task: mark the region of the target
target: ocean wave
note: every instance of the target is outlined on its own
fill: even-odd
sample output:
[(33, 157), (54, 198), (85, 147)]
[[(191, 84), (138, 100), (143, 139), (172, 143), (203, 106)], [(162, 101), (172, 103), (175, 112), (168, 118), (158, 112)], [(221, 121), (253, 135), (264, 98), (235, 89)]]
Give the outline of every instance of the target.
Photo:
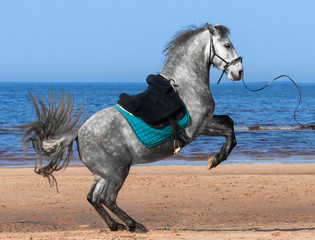
[(19, 125), (17, 126), (1, 127), (0, 128), (0, 134), (18, 134), (22, 133), (24, 129), (23, 130), (23, 126)]
[(248, 127), (244, 126), (245, 127), (236, 127), (235, 130), (239, 130), (256, 131), (270, 131), (275, 130), (273, 131), (291, 130), (314, 130), (314, 127), (310, 126), (252, 126)]
[[(315, 130), (315, 127), (309, 126), (242, 126), (240, 127), (235, 127), (235, 130), (242, 131), (287, 131), (306, 130)], [(0, 129), (0, 135), (21, 135), (21, 134), (23, 130), (21, 127), (22, 126), (13, 126), (15, 127), (5, 128), (7, 129), (1, 128)]]

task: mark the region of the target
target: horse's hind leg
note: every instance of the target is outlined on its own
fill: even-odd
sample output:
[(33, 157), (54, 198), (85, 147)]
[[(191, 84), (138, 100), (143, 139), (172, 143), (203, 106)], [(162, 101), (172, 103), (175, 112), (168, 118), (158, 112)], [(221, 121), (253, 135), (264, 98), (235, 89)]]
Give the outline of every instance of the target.
[(105, 186), (105, 180), (96, 175), (94, 181), (94, 182), (87, 196), (87, 199), (103, 219), (106, 223), (110, 229), (112, 231), (127, 230), (126, 226), (117, 222), (113, 219), (111, 217), (108, 213), (104, 208), (100, 202), (100, 200), (98, 196), (102, 195), (103, 189), (104, 184)]
[(220, 136), (225, 137), (225, 142), (219, 153), (218, 153), (214, 156), (210, 158), (209, 158), (207, 166), (209, 170), (210, 169), (219, 165), (222, 161), (226, 160), (233, 149), (236, 145), (237, 143), (234, 130), (234, 123), (232, 119), (228, 116), (226, 115), (214, 115), (212, 119), (204, 126), (202, 130), (201, 135), (214, 136)]
[(88, 196), (89, 201), (94, 203), (91, 204), (101, 216), (107, 224), (111, 230), (123, 230), (127, 228), (124, 225), (120, 224), (113, 220), (102, 206), (101, 204), (103, 204), (112, 212), (126, 224), (131, 232), (147, 232), (147, 229), (141, 224), (137, 222), (129, 216), (121, 209), (117, 205), (116, 201), (118, 193), (122, 186), (128, 173), (129, 169), (128, 169), (127, 173), (123, 173), (119, 174), (119, 170), (115, 171), (115, 176), (107, 176), (97, 177), (97, 182), (94, 182), (94, 189), (93, 185), (90, 192)]
[(118, 206), (116, 202), (116, 198), (115, 200), (110, 199), (109, 201), (106, 201), (105, 205), (118, 217), (126, 224), (131, 232), (136, 232), (140, 233), (143, 232), (147, 232), (147, 229), (141, 224), (137, 222), (129, 216), (120, 208)]
[(131, 232), (147, 232), (147, 229), (141, 224), (137, 222), (129, 216), (120, 208), (118, 206), (116, 202), (117, 196), (120, 189), (123, 183), (118, 179), (112, 178), (107, 181), (106, 189), (104, 197), (103, 204), (112, 212), (126, 224)]

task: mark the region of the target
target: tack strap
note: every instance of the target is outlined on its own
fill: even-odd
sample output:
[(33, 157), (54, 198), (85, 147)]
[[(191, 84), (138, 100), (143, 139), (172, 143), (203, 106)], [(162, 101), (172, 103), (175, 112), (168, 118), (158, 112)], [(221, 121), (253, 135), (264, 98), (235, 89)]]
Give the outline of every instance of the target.
[[(223, 66), (223, 70), (221, 75), (217, 83), (218, 84), (219, 84), (227, 68), (232, 65), (240, 61), (242, 64), (242, 57), (240, 56), (236, 58), (229, 62), (224, 59), (216, 53), (214, 46), (213, 39), (213, 37), (211, 33), (211, 27), (208, 23), (206, 26), (208, 27), (210, 35), (210, 48), (209, 61), (210, 65), (212, 64), (214, 57), (217, 57), (226, 64)], [(213, 54), (211, 58), (211, 53), (213, 50)]]

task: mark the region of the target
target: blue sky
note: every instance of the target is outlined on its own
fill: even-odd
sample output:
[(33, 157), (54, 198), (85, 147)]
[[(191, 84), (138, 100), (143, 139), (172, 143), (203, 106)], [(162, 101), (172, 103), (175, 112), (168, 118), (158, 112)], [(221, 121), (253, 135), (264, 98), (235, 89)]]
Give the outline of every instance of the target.
[[(148, 74), (159, 72), (163, 66), (164, 57), (162, 52), (168, 42), (176, 32), (192, 24), (201, 25), (207, 22), (211, 24), (219, 23), (230, 28), (232, 33), (230, 37), (239, 55), (244, 57), (244, 68), (246, 81), (267, 81), (280, 74), (288, 74), (298, 82), (314, 82), (313, 74), (315, 51), (314, 43), (315, 31), (315, 1), (270, 0), (264, 1), (251, 1), (247, 0), (229, 1), (182, 0), (173, 1), (169, 0), (97, 1), (64, 0), (44, 1), (10, 1), (0, 0), (0, 82), (15, 81), (92, 81), (122, 82), (134, 81), (143, 82)], [(219, 75), (218, 71), (212, 70), (213, 78)], [(228, 81), (225, 76), (224, 82)], [(210, 81), (215, 82), (215, 78)]]

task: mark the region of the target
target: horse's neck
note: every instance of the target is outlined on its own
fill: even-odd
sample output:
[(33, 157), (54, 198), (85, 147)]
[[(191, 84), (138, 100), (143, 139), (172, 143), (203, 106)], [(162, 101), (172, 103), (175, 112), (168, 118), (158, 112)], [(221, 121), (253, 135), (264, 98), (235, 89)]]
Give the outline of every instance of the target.
[(161, 73), (164, 76), (169, 79), (173, 79), (176, 83), (178, 92), (182, 99), (186, 105), (190, 102), (194, 100), (200, 100), (200, 98), (206, 98), (210, 101), (212, 98), (210, 91), (209, 84), (209, 66), (208, 62), (209, 56), (209, 33), (206, 31), (199, 34), (192, 39), (185, 47), (181, 47), (174, 55), (170, 56)]
[(194, 37), (183, 46), (177, 48), (175, 53), (170, 56), (161, 73), (166, 77), (170, 79), (174, 79), (178, 86), (178, 90), (180, 95), (185, 95), (185, 92), (190, 91), (200, 95), (202, 89), (203, 90), (209, 93), (209, 63), (208, 65), (210, 41), (208, 29)]
[(196, 97), (204, 92), (209, 92), (209, 69), (206, 69), (206, 67), (198, 69), (197, 62), (195, 66), (193, 62), (186, 63), (182, 62), (171, 69), (164, 70), (160, 73), (168, 79), (173, 79), (176, 86), (176, 89), (183, 98), (189, 91), (191, 97), (195, 96)]
[[(178, 93), (185, 104), (189, 112), (195, 123), (197, 128), (200, 126), (207, 116), (211, 116), (213, 114), (214, 104), (209, 85), (209, 79), (208, 48), (209, 36), (205, 33), (200, 33), (200, 36), (197, 35), (194, 40), (189, 43), (190, 45), (182, 48), (178, 50), (177, 54), (170, 56), (161, 73), (168, 79), (174, 79)], [(196, 135), (193, 132), (192, 135)]]

